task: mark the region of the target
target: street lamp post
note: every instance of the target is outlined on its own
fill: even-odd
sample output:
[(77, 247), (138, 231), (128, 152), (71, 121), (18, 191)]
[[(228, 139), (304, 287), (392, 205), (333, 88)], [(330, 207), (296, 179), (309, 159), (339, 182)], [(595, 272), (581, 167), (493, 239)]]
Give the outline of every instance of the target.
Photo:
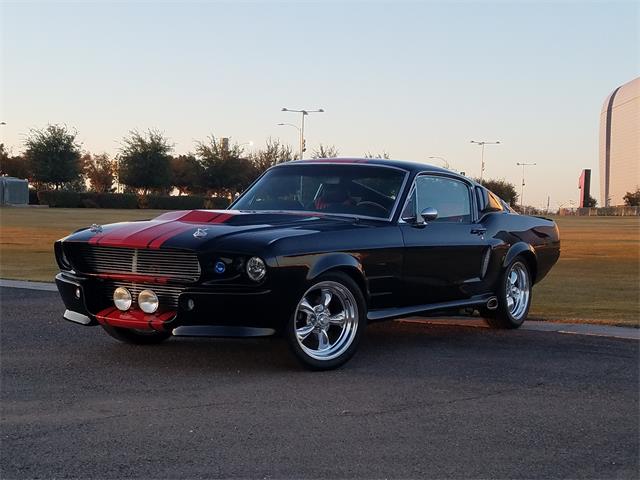
[(524, 197), (525, 177), (525, 167), (528, 166), (534, 166), (538, 164), (536, 163), (523, 163), (517, 162), (517, 166), (522, 166), (522, 175), (521, 196), (521, 207), (524, 213)]
[(428, 159), (435, 159), (439, 160), (443, 162), (444, 168), (449, 169), (450, 169), (450, 165), (448, 161), (443, 157), (439, 156), (429, 156)]
[(301, 113), (301, 126), (299, 130), (300, 136), (300, 161), (303, 157), (304, 147), (304, 133), (305, 117), (311, 113), (324, 113), (324, 110), (321, 108), (317, 110), (298, 110), (290, 109), (283, 107), (281, 111), (286, 112)]
[(484, 149), (485, 145), (495, 145), (500, 144), (500, 141), (475, 141), (473, 140), (469, 143), (480, 145), (481, 147), (481, 163), (480, 182), (482, 182), (483, 178), (484, 168), (485, 170), (484, 153)]

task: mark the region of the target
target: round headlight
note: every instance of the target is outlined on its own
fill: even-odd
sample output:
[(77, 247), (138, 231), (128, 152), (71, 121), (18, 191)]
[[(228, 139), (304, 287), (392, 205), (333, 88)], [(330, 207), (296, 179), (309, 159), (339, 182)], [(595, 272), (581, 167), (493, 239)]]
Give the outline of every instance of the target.
[(153, 291), (149, 290), (144, 290), (139, 293), (138, 298), (138, 305), (143, 312), (150, 314), (156, 312), (159, 306), (159, 300), (157, 296)]
[(131, 307), (132, 301), (132, 297), (127, 288), (119, 287), (115, 289), (113, 296), (113, 300), (116, 307), (117, 308), (122, 311), (127, 311)]
[(246, 268), (246, 272), (250, 279), (257, 282), (262, 280), (266, 274), (266, 266), (264, 262), (261, 258), (257, 257), (252, 257), (247, 261)]

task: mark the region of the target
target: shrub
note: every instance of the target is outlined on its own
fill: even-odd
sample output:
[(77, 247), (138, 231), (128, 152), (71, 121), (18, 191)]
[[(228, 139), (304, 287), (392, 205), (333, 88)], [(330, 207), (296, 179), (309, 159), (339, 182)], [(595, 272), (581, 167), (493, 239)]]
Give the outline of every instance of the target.
[(204, 204), (206, 209), (226, 209), (229, 205), (229, 200), (224, 197), (211, 197), (205, 198), (205, 202)]
[(204, 209), (225, 209), (229, 203), (228, 199), (221, 197), (175, 196), (160, 196), (154, 195), (140, 196), (130, 193), (109, 193), (58, 191), (39, 191), (30, 193), (30, 203), (39, 203), (54, 208), (83, 208), (144, 209), (177, 210)]
[(136, 195), (132, 194), (117, 194), (86, 192), (81, 193), (65, 191), (40, 191), (36, 194), (40, 204), (45, 204), (53, 208), (103, 208), (126, 209), (133, 209), (138, 208), (138, 200)]
[(38, 197), (38, 193), (35, 189), (29, 188), (29, 204), (32, 205), (38, 205), (39, 203)]
[(138, 199), (135, 194), (125, 193), (120, 194), (110, 193), (89, 193), (88, 198), (92, 199), (98, 206), (98, 208), (130, 209), (134, 209), (138, 208)]
[(149, 195), (145, 197), (140, 197), (140, 208), (158, 209), (165, 210), (177, 210), (200, 209), (204, 208), (204, 197), (186, 196), (161, 196)]

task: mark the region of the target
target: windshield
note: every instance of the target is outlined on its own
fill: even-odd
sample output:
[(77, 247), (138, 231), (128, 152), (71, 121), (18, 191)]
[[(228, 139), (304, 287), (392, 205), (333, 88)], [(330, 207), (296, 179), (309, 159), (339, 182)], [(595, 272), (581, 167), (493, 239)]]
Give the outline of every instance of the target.
[(321, 164), (300, 164), (277, 168), (269, 171), (234, 203), (232, 208), (240, 210), (279, 210), (321, 212), (327, 214), (339, 214), (386, 219), (390, 218), (401, 190), (406, 172), (398, 169), (378, 166)]

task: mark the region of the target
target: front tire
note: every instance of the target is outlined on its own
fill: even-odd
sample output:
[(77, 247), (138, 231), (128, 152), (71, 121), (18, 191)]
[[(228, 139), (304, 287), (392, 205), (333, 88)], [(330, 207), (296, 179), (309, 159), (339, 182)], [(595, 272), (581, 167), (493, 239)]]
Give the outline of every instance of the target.
[(508, 266), (501, 277), (498, 290), (498, 306), (496, 310), (490, 311), (483, 309), (481, 313), (489, 325), (494, 328), (505, 329), (512, 329), (519, 328), (527, 317), (531, 303), (532, 295), (532, 286), (531, 277), (527, 263), (522, 257), (516, 257)]
[(308, 288), (299, 301), (293, 314), (286, 327), (286, 337), (291, 350), (300, 362), (308, 368), (315, 370), (327, 370), (337, 368), (349, 360), (357, 349), (366, 325), (366, 305), (362, 291), (352, 278), (341, 272), (332, 272), (321, 276)]
[(168, 339), (171, 335), (169, 332), (147, 331), (143, 331), (132, 329), (118, 327), (114, 327), (109, 325), (101, 325), (108, 335), (124, 343), (142, 345), (152, 345), (161, 343)]

